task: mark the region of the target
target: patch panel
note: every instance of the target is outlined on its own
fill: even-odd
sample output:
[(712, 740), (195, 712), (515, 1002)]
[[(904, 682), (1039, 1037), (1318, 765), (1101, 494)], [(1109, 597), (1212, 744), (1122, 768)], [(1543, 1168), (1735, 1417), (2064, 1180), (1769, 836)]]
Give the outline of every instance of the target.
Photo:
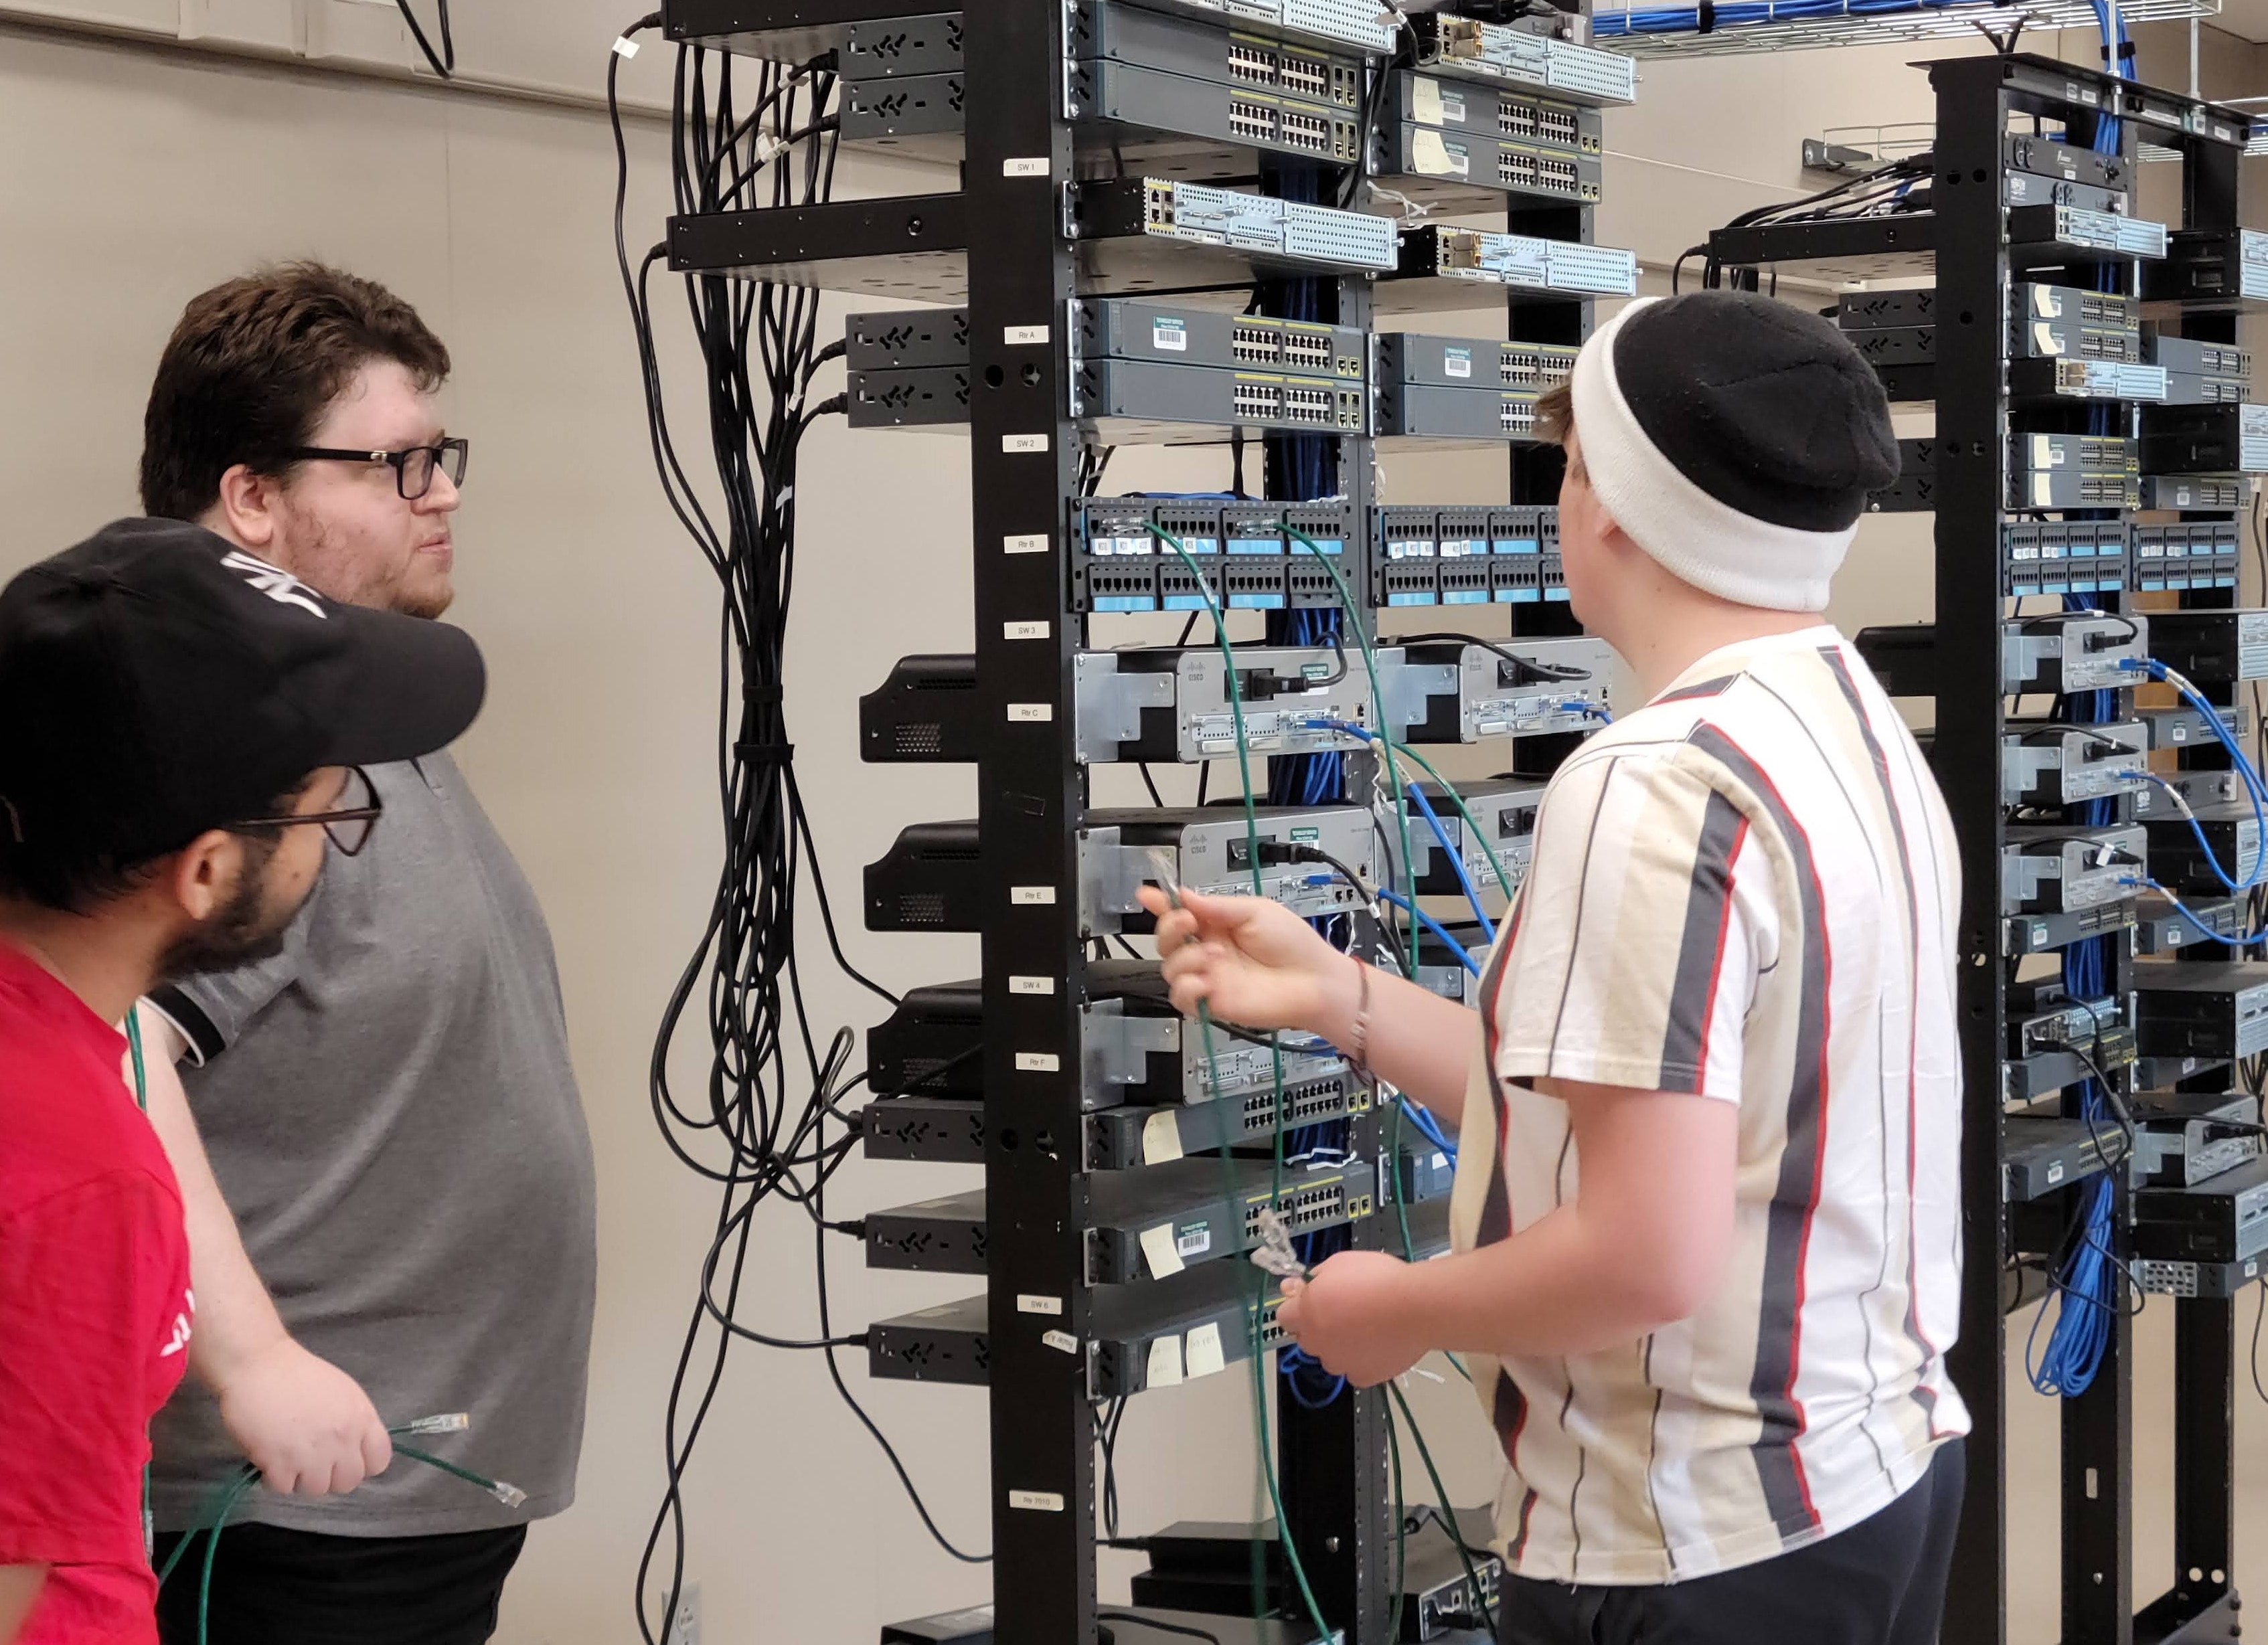
[(1582, 296), (1632, 296), (1636, 290), (1635, 253), (1614, 248), (1441, 225), (1428, 225), (1402, 232), (1396, 278), (1457, 280), (1522, 290), (1545, 291)]
[[(1358, 528), (1352, 505), (1344, 503), (1247, 503), (1140, 498), (1087, 499), (1074, 503), (1069, 516), (1072, 608), (1097, 613), (1205, 609), (1205, 595), (1189, 567), (1157, 534), (1162, 532), (1182, 543), (1193, 560), (1208, 564), (1225, 551), (1256, 564), (1240, 567), (1238, 598), (1250, 599), (1255, 578), (1273, 571), (1277, 580), (1261, 591), (1280, 591), (1291, 609), (1337, 609), (1342, 604), (1333, 576), (1316, 561), (1319, 549), (1357, 597), (1366, 584), (1367, 533)], [(1219, 575), (1206, 579), (1215, 596), (1227, 603), (1228, 591)]]
[(2130, 573), (2130, 529), (2122, 522), (2025, 522), (2005, 523), (2001, 528), (2007, 593), (2018, 598), (2033, 594), (2117, 593), (2126, 586)]
[[(2191, 521), (2155, 525), (2132, 525), (2132, 584), (2140, 592), (2237, 587), (2241, 532), (2234, 521)], [(2157, 613), (2174, 617), (2183, 613)]]
[(1408, 18), (1415, 43), (1415, 62), (1419, 69), (1439, 75), (1528, 86), (1556, 92), (1569, 100), (1587, 105), (1615, 106), (1634, 101), (1636, 76), (1634, 60), (1622, 55), (1476, 19), (1427, 11)]

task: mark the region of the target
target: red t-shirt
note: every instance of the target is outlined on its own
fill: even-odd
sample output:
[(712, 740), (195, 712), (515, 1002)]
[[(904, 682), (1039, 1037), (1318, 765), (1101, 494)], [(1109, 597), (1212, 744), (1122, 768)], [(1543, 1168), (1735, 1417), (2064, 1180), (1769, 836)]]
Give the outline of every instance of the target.
[(120, 1073), (125, 1042), (61, 983), (23, 953), (0, 944), (0, 1566), (40, 1563), (51, 1568), (18, 1645), (155, 1645), (155, 1584), (145, 1549), (140, 1503), (149, 1421), (182, 1378), (194, 1310), (183, 1211), (173, 1172)]

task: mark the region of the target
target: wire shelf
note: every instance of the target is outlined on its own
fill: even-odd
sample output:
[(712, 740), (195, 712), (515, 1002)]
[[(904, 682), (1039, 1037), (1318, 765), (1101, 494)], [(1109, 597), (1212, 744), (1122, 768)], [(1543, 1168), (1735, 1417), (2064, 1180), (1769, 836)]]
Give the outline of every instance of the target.
[[(1890, 12), (1880, 10), (1884, 0), (1758, 0), (1738, 9), (1763, 13), (1756, 22), (1726, 22), (1720, 4), (1717, 29), (1705, 35), (1688, 30), (1671, 33), (1632, 30), (1631, 21), (1656, 21), (1693, 8), (1680, 5), (1639, 4), (1600, 5), (1594, 14), (1594, 41), (1598, 47), (1639, 58), (1714, 55), (1974, 36), (1976, 26), (2003, 33), (2021, 21), (2027, 31), (2074, 29), (2098, 32), (2099, 25), (2090, 0), (2035, 0), (2021, 6), (1959, 1)], [(2129, 25), (2220, 15), (2222, 0), (2130, 0), (2119, 9)]]

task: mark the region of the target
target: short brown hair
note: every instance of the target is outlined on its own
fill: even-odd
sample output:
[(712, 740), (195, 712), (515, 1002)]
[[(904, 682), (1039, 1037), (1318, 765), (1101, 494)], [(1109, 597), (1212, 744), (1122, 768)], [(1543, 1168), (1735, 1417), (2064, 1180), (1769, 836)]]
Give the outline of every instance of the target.
[(1533, 425), (1535, 437), (1540, 442), (1555, 445), (1564, 445), (1573, 426), (1571, 385), (1563, 380), (1543, 392), (1535, 402)]
[(309, 444), (325, 413), (364, 365), (373, 360), (394, 360), (407, 368), (423, 392), (438, 387), (452, 369), (448, 351), (409, 305), (377, 283), (311, 261), (277, 265), (223, 283), (191, 299), (163, 353), (145, 412), (139, 485), (145, 513), (194, 522), (217, 501), (222, 474), (240, 462), (260, 474), (280, 475), (291, 466), (289, 450)]

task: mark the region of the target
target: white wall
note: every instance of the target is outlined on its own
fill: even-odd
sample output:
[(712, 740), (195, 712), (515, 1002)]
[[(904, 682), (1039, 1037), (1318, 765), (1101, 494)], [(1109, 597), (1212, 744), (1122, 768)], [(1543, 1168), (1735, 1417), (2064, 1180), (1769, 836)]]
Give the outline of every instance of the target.
[[(0, 27), (0, 575), (131, 510), (141, 405), (158, 347), (187, 296), (266, 258), (317, 254), (387, 282), (420, 306), (457, 355), (452, 420), (475, 444), (460, 536), (461, 620), (490, 652), (495, 693), (465, 759), (551, 914), (600, 1170), (600, 1300), (580, 1502), (535, 1535), (504, 1612), (504, 1645), (595, 1645), (628, 1639), (633, 1563), (660, 1494), (660, 1408), (714, 1208), (654, 1136), (644, 1079), (653, 1023), (707, 906), (718, 848), (711, 766), (716, 591), (653, 483), (609, 232), (615, 162), (604, 122), (584, 113)], [(855, 435), (828, 421), (806, 444), (789, 703), (799, 767), (854, 958), (894, 988), (969, 973), (970, 939), (869, 936), (857, 928), (857, 873), (908, 821), (969, 814), (970, 774), (858, 762), (854, 701), (899, 655), (969, 643), (964, 449), (952, 437)], [(981, 1598), (990, 1582), (932, 1549), (876, 1453), (808, 1359), (736, 1353), (688, 1489), (692, 1571), (703, 1583), (710, 1645), (785, 1639), (863, 1645), (879, 1622)], [(1927, 115), (1923, 48), (1647, 64), (1639, 108), (1611, 116), (1602, 239), (1637, 246), (1654, 273), (1714, 221), (1819, 186), (1797, 173), (1797, 143), (1825, 127)], [(1127, 1525), (1248, 1513), (1253, 1494), (1241, 1379), (1228, 1377), (1137, 1402), (1122, 1447)], [(985, 1545), (983, 1402), (975, 1391), (866, 1383), (851, 1375), (954, 1537)], [(621, 17), (593, 0), (460, 6), (466, 67), (588, 99)], [(1833, 614), (1847, 627), (1927, 614), (1926, 529), (1904, 520), (1867, 525)], [(2029, 1610), (2019, 1637), (2051, 1638), (2051, 1406), (2020, 1394), (2026, 1469), (2011, 1516)], [(747, 1318), (788, 1331), (811, 1324), (810, 1245), (797, 1210), (765, 1216)], [(1486, 1498), (1497, 1472), (1492, 1442), (1461, 1384), (1412, 1390), (1458, 1500)], [(846, 1242), (832, 1263), (838, 1319), (854, 1324), (963, 1293), (958, 1281), (864, 1272)], [(1389, 463), (1389, 496), (1500, 498), (1502, 459), (1463, 454)], [(853, 1164), (830, 1208), (844, 1215), (968, 1186), (968, 1171)], [(634, 127), (633, 248), (655, 239), (666, 200), (661, 128)], [(1218, 482), (1219, 457), (1123, 452), (1113, 488)], [(682, 450), (700, 449), (681, 305), (659, 302)], [(877, 1004), (828, 976), (813, 950), (814, 1017), (865, 1027)], [(172, 33), (177, 0), (82, 0), (107, 18)], [(293, 20), (259, 0), (215, 0), (202, 15), (250, 34)], [(846, 192), (941, 186), (935, 174), (850, 166)], [(658, 95), (667, 54), (652, 47), (631, 69), (639, 97)], [(1475, 314), (1427, 327), (1500, 334), (1500, 315)], [(2138, 1536), (2154, 1580), (2164, 1551)]]

